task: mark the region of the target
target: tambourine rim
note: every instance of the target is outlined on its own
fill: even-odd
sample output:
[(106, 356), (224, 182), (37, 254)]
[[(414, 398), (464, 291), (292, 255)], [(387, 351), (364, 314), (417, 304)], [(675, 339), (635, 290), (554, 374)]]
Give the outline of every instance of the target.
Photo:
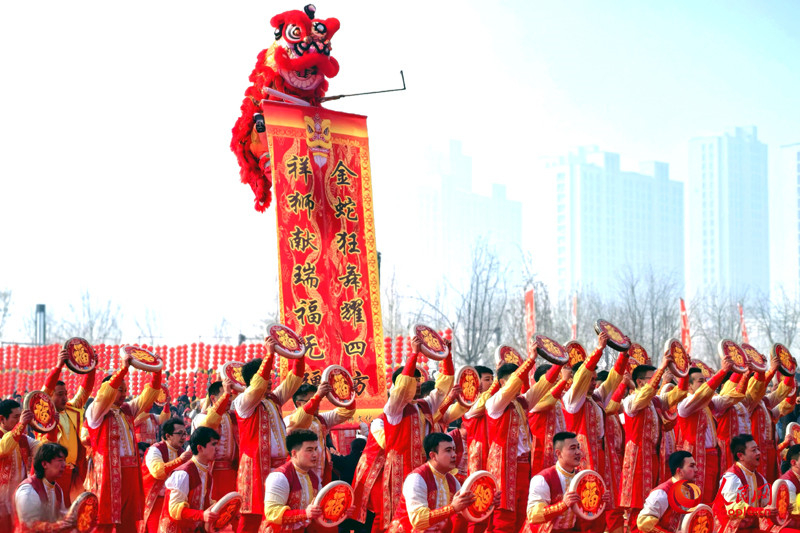
[[(75, 498), (70, 507), (67, 513), (67, 517), (73, 518), (77, 520), (78, 511), (76, 506), (82, 506), (87, 499), (94, 499), (97, 503), (97, 510), (98, 512), (93, 521), (93, 525), (86, 532), (90, 531), (97, 525), (99, 517), (99, 499), (97, 495), (89, 491), (84, 491)], [(80, 531), (77, 527), (77, 522), (75, 526), (75, 531)]]
[(41, 396), (47, 399), (52, 407), (52, 421), (50, 425), (46, 427), (41, 425), (41, 423), (34, 417), (29, 424), (32, 429), (39, 433), (48, 433), (54, 429), (58, 424), (59, 415), (52, 400), (48, 394), (41, 390), (34, 390), (27, 393), (23, 400), (23, 409), (28, 411), (33, 397)]
[[(580, 481), (585, 477), (589, 475), (594, 475), (601, 482), (603, 489), (603, 495), (608, 489), (604, 480), (599, 473), (590, 469), (585, 469), (577, 473), (573, 478), (567, 491), (575, 491)], [(585, 511), (580, 507), (579, 502), (572, 505), (571, 510), (580, 517), (591, 521), (597, 519), (605, 511), (606, 503), (602, 502), (596, 512), (591, 515)]]
[[(774, 508), (778, 509), (777, 502), (778, 493), (777, 486), (785, 486), (788, 494), (790, 488), (787, 480), (779, 478), (773, 482), (771, 487), (772, 493), (771, 504)], [(791, 516), (791, 498), (789, 498), (789, 510), (786, 516), (778, 525), (783, 525), (788, 521)], [(776, 516), (776, 520), (781, 520), (777, 514)]]
[[(462, 485), (462, 490), (467, 491), (477, 479), (488, 477), (494, 482), (495, 487), (495, 491), (497, 491), (499, 486), (494, 475), (485, 470), (479, 470), (474, 472), (467, 477)], [(490, 505), (490, 506), (482, 517), (477, 517), (469, 512), (469, 506), (461, 511), (462, 516), (467, 520), (474, 523), (482, 522), (492, 514), (494, 510), (494, 505)]]
[(732, 370), (737, 373), (745, 373), (748, 369), (748, 362), (749, 358), (740, 345), (731, 339), (721, 339), (718, 344), (718, 354), (723, 361), (727, 354), (723, 347), (727, 345), (733, 345), (737, 347), (740, 352), (742, 356), (744, 362), (744, 366), (741, 366), (733, 362)]
[[(238, 499), (240, 502), (240, 510), (243, 499), (240, 493), (235, 491), (226, 494), (223, 496), (210, 508), (212, 512), (219, 513), (231, 501)], [(219, 531), (222, 528), (218, 528), (213, 524), (209, 524), (215, 531)], [(231, 523), (229, 522), (220, 527), (224, 528)]]
[(139, 346), (131, 345), (124, 345), (120, 347), (120, 355), (127, 354), (126, 349), (137, 350), (141, 350), (153, 356), (158, 360), (158, 364), (148, 364), (140, 361), (134, 357), (131, 357), (130, 362), (130, 366), (142, 371), (149, 372), (157, 372), (163, 369), (164, 362), (160, 355)]
[(234, 383), (233, 387), (234, 391), (240, 393), (246, 391), (246, 385), (237, 381), (227, 374), (227, 368), (235, 364), (239, 364), (240, 366), (244, 366), (244, 363), (239, 361), (229, 361), (224, 363), (219, 367), (218, 372), (221, 378), (228, 377)]
[(504, 349), (508, 349), (514, 352), (520, 360), (520, 364), (525, 361), (525, 358), (518, 350), (512, 346), (506, 344), (502, 344), (495, 349), (495, 362), (499, 365), (505, 362), (501, 352)]
[(350, 378), (352, 395), (350, 401), (345, 401), (339, 398), (331, 391), (326, 397), (332, 404), (338, 407), (347, 408), (351, 406), (356, 400), (355, 383), (352, 378), (352, 374), (344, 367), (340, 365), (329, 365), (324, 370), (321, 377), (321, 382), (327, 382), (334, 370), (340, 370), (345, 372)]
[(91, 363), (88, 367), (79, 366), (72, 361), (72, 353), (67, 359), (65, 364), (73, 373), (80, 374), (87, 374), (96, 368), (98, 362), (98, 358), (91, 344), (86, 339), (79, 337), (72, 337), (64, 341), (63, 348), (71, 353), (70, 346), (77, 344), (72, 341), (78, 341), (78, 343), (83, 344), (89, 349)]
[(693, 509), (686, 514), (681, 522), (679, 529), (679, 533), (687, 533), (688, 525), (692, 518), (697, 514), (701, 512), (707, 512), (711, 516), (712, 522), (714, 518), (712, 508), (705, 504), (700, 503)]
[[(162, 407), (166, 405), (166, 399), (169, 398), (169, 391), (168, 386), (162, 383), (161, 387), (159, 390), (159, 394), (154, 402), (154, 404), (160, 407)], [(165, 392), (165, 402), (159, 402), (158, 400), (158, 396), (159, 398), (161, 394), (161, 390)]]
[(460, 384), (461, 378), (465, 372), (472, 371), (475, 375), (477, 379), (477, 384), (478, 390), (476, 394), (475, 399), (470, 402), (464, 398), (461, 393), (458, 395), (457, 400), (462, 406), (467, 407), (472, 407), (480, 396), (480, 375), (474, 367), (470, 365), (467, 365), (460, 368), (456, 372), (454, 378), (454, 382), (456, 385)]
[[(797, 369), (797, 365), (796, 361), (787, 347), (781, 343), (773, 343), (772, 351), (775, 356), (777, 356), (779, 364), (778, 369), (780, 372), (786, 376), (792, 376), (796, 373)], [(780, 357), (777, 353), (777, 351), (779, 348), (787, 352), (794, 363), (794, 367), (790, 369), (783, 364)]]
[[(682, 378), (687, 376), (692, 365), (688, 353), (680, 340), (673, 338), (666, 341), (665, 349), (669, 354), (670, 358), (669, 367), (671, 373), (677, 377)], [(676, 345), (681, 348), (685, 358), (686, 364), (684, 369), (679, 368), (674, 359), (674, 353)]]
[[(349, 489), (351, 497), (351, 501), (354, 500), (355, 494), (350, 484), (340, 480), (336, 480), (329, 483), (320, 489), (314, 500), (314, 504), (321, 507), (322, 501), (325, 495), (338, 486), (345, 486)], [(340, 520), (334, 523), (330, 523), (323, 520), (324, 516), (320, 515), (316, 520), (319, 524), (328, 527), (333, 527), (337, 526), (346, 520), (348, 516), (347, 510), (346, 509)]]
[[(787, 424), (786, 429), (787, 430), (785, 430), (787, 434), (791, 434), (793, 433), (792, 429), (793, 425), (798, 427), (798, 430), (800, 430), (800, 423), (794, 422), (790, 422), (792, 423)], [(795, 442), (795, 444), (800, 444), (800, 442)]]
[(426, 325), (418, 323), (411, 327), (412, 337), (419, 336), (418, 328), (423, 328), (432, 332), (441, 342), (443, 349), (440, 351), (435, 351), (431, 348), (420, 338), (420, 352), (427, 357), (434, 360), (439, 361), (446, 359), (449, 354), (449, 349), (443, 337), (434, 329)]
[[(544, 335), (537, 335), (534, 337), (536, 348), (536, 353), (544, 359), (549, 362), (556, 365), (566, 365), (569, 361), (569, 356), (563, 345), (562, 345), (553, 339)], [(562, 356), (555, 355), (546, 350), (542, 346), (541, 339), (549, 340), (561, 348)]]
[[(768, 368), (768, 361), (761, 352), (754, 347), (748, 343), (741, 343), (739, 346), (745, 354), (746, 360), (750, 369), (756, 372), (766, 372)], [(753, 361), (745, 346), (749, 347), (761, 357), (764, 363), (757, 363)]]
[(640, 365), (651, 365), (651, 360), (649, 355), (645, 348), (639, 343), (631, 342), (628, 350), (629, 354), (629, 359), (632, 360), (634, 355), (630, 352), (634, 352), (634, 347), (639, 347), (644, 354), (645, 358), (644, 362), (636, 362)]
[[(299, 359), (303, 357), (307, 351), (308, 347), (304, 338), (286, 325), (278, 323), (272, 323), (267, 328), (267, 335), (276, 342), (273, 350), (281, 356), (290, 359)], [(278, 342), (273, 333), (273, 328), (277, 328), (275, 327), (284, 329), (291, 333), (300, 346), (297, 350), (293, 351), (286, 348)]]
[(604, 319), (597, 319), (594, 325), (595, 330), (598, 335), (606, 329), (600, 324), (606, 324), (617, 330), (618, 333), (624, 338), (628, 340), (627, 344), (620, 344), (610, 338), (607, 341), (607, 345), (616, 351), (620, 352), (627, 351), (631, 345), (631, 339), (626, 335), (615, 325)]
[[(578, 362), (584, 362), (587, 356), (586, 351), (582, 344), (576, 340), (571, 340), (563, 345), (565, 351), (567, 355), (568, 361), (571, 364), (575, 364)], [(582, 359), (573, 363), (570, 357), (570, 346), (577, 346), (582, 354)]]

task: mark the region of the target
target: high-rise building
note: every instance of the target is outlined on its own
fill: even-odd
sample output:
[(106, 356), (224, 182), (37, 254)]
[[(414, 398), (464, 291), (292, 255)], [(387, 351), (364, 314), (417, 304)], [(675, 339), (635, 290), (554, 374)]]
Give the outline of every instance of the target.
[(723, 291), (734, 297), (740, 297), (746, 293), (765, 294), (769, 289), (769, 250), (767, 146), (758, 140), (756, 127), (738, 127), (722, 135), (692, 139), (689, 144), (689, 163), (686, 199), (686, 295), (693, 298), (702, 288)]
[(549, 270), (555, 278), (559, 297), (564, 297), (577, 290), (593, 291), (605, 298), (613, 298), (620, 287), (620, 275), (627, 271), (636, 276), (642, 276), (651, 270), (657, 275), (668, 276), (683, 285), (683, 184), (669, 179), (668, 163), (652, 162), (640, 165), (640, 172), (621, 171), (619, 154), (600, 151), (595, 147), (584, 147), (563, 156), (547, 160), (544, 165), (545, 180), (555, 184), (555, 227), (553, 248), (543, 247), (554, 251), (555, 265), (543, 265), (552, 259), (540, 255), (534, 259), (541, 270)]
[(772, 291), (782, 291), (789, 295), (796, 296), (800, 295), (800, 142), (780, 147), (775, 174), (770, 176), (769, 193), (770, 253), (770, 279)]

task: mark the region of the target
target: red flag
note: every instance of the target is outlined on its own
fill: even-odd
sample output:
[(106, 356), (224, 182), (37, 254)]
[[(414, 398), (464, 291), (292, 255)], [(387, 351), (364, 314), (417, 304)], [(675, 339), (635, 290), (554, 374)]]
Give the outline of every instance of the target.
[(741, 303), (739, 303), (738, 308), (740, 316), (740, 322), (742, 338), (743, 342), (749, 344), (749, 339), (743, 313), (743, 307)]
[(688, 316), (684, 300), (681, 297), (680, 302), (681, 328), (681, 342), (688, 353), (691, 353), (691, 339), (689, 325)]
[(536, 331), (536, 319), (534, 293), (534, 289), (532, 288), (525, 292), (525, 315), (526, 337), (526, 344), (528, 356), (533, 358), (534, 354), (533, 338)]
[(572, 317), (572, 336), (571, 340), (577, 340), (577, 293), (573, 294)]

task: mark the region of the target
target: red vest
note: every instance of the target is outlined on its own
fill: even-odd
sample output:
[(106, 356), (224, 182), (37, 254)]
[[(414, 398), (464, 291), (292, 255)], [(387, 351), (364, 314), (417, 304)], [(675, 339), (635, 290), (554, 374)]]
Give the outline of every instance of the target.
[[(438, 491), (434, 475), (429, 464), (426, 463), (413, 470), (413, 473), (420, 475), (426, 483), (427, 490), (428, 508), (432, 511), (436, 509)], [(416, 531), (411, 525), (407, 510), (405, 496), (403, 495), (400, 499), (399, 505), (394, 514), (394, 522), (393, 526), (401, 525), (404, 532), (411, 532)], [(456, 480), (450, 473), (446, 473), (446, 478), (451, 497), (456, 491)], [(443, 528), (447, 526), (448, 522), (444, 521), (440, 523)]]
[[(554, 530), (569, 530), (574, 528), (576, 521), (576, 515), (568, 508), (565, 512), (559, 515), (553, 520), (539, 524), (528, 524), (532, 533), (548, 533)], [(550, 502), (548, 505), (558, 504), (563, 498), (563, 492), (560, 479), (557, 469), (555, 465), (545, 469), (537, 474), (542, 476), (549, 487), (550, 493)]]
[[(20, 485), (29, 484), (33, 487), (38, 496), (42, 506), (47, 506), (49, 503), (46, 490), (43, 481), (35, 476), (30, 476), (23, 481)], [(58, 484), (56, 483), (54, 487), (56, 502), (55, 508), (57, 513), (63, 506), (64, 499), (62, 490)], [(35, 525), (27, 526), (18, 521), (15, 528), (15, 533), (26, 533), (29, 531), (34, 531)]]
[(657, 409), (661, 407), (660, 397), (654, 396), (649, 404), (633, 416), (625, 413), (625, 449), (619, 495), (619, 506), (642, 509), (646, 498), (656, 484), (658, 476), (657, 445), (661, 436), (660, 418)]
[[(270, 424), (283, 424), (283, 419), (272, 420), (269, 412), (261, 401), (249, 418), (242, 418), (237, 415), (239, 429), (240, 455), (237, 482), (237, 489), (242, 498), (241, 514), (263, 514), (264, 490), (264, 481), (272, 469), (273, 459), (271, 455), (271, 439)], [(266, 397), (266, 401), (272, 401), (280, 413), (280, 405), (277, 397), (270, 392)], [(275, 458), (276, 462), (281, 458)]]
[[(160, 512), (160, 509), (154, 509), (155, 504), (164, 486), (166, 480), (159, 480), (153, 477), (145, 462), (141, 464), (142, 479), (145, 497), (144, 506), (144, 514), (140, 529), (144, 531), (147, 522), (150, 516), (153, 511)], [(161, 454), (164, 463), (169, 462), (169, 454), (167, 442), (161, 441), (153, 445)]]
[(158, 425), (156, 415), (152, 413), (147, 413), (142, 416), (142, 422), (134, 426), (134, 430), (137, 442), (144, 442), (152, 444), (156, 443), (157, 439)]
[(575, 414), (564, 411), (565, 419), (568, 430), (576, 434), (582, 450), (586, 450), (579, 469), (590, 469), (598, 472), (601, 476), (605, 476), (604, 469), (601, 464), (602, 459), (603, 445), (600, 435), (600, 431), (604, 422), (602, 409), (595, 401), (590, 390), (582, 406)]
[(516, 493), (517, 459), (517, 449), (520, 437), (520, 432), (530, 432), (527, 420), (520, 417), (515, 407), (515, 401), (521, 406), (523, 412), (527, 413), (529, 409), (524, 396), (518, 396), (515, 400), (508, 404), (504, 412), (499, 418), (495, 419), (487, 415), (488, 426), (491, 443), (487, 463), (487, 470), (494, 475), (498, 482), (498, 488), (501, 492), (501, 509), (515, 511)]
[[(290, 461), (279, 467), (274, 472), (282, 474), (287, 479), (290, 489), (289, 496), (286, 505), (292, 510), (301, 510), (302, 486), (298, 474), (294, 467), (293, 463)], [(303, 529), (298, 529), (290, 526), (297, 526), (298, 523), (283, 526), (279, 524), (262, 524), (262, 529), (263, 533), (287, 533), (295, 531), (305, 531), (305, 527), (309, 525), (311, 521), (305, 520)], [(316, 473), (313, 470), (308, 472), (314, 492), (311, 496), (312, 501), (320, 487), (320, 481)]]
[(708, 427), (708, 420), (705, 411), (705, 407), (698, 410), (688, 417), (679, 417), (678, 420), (677, 448), (691, 453), (696, 462), (696, 479), (695, 484), (699, 487), (702, 494), (708, 491), (714, 491), (716, 487), (705, 487), (706, 454), (705, 441), (705, 434)]
[(775, 440), (774, 423), (771, 412), (768, 408), (763, 398), (756, 406), (751, 416), (751, 427), (744, 431), (752, 434), (762, 452), (762, 457), (757, 470), (766, 477), (771, 479), (779, 472), (777, 463), (779, 462)]
[[(759, 521), (757, 517), (746, 517), (742, 519), (732, 519), (728, 516), (726, 508), (727, 503), (722, 494), (725, 482), (722, 478), (719, 489), (716, 494), (712, 508), (715, 518), (719, 522), (720, 526), (719, 531), (723, 533), (732, 533), (739, 528), (743, 529), (754, 528), (758, 529)], [(752, 506), (757, 507), (766, 507), (771, 499), (771, 490), (765, 478), (758, 472), (754, 472), (757, 479), (758, 486), (754, 492), (757, 501), (753, 502), (745, 502)], [(734, 473), (739, 479), (741, 483), (741, 491), (747, 491), (745, 494), (749, 494), (749, 485), (747, 477), (738, 465), (734, 464), (725, 473)], [(759, 498), (760, 492), (765, 490), (765, 498)]]
[(544, 411), (532, 412), (528, 411), (528, 424), (532, 434), (531, 449), (531, 471), (534, 475), (543, 469), (548, 468), (556, 463), (555, 452), (553, 446), (553, 436), (555, 435), (559, 419), (560, 419), (560, 426), (563, 431), (566, 427), (562, 405), (559, 400), (551, 409)]
[[(370, 431), (367, 439), (367, 443), (357, 465), (352, 486), (354, 491), (354, 511), (352, 515), (355, 520), (365, 523), (368, 504), (373, 487), (377, 481), (382, 479), (386, 456), (385, 450), (379, 444)], [(386, 415), (382, 413), (380, 417), (386, 425)]]
[[(189, 478), (189, 488), (188, 499), (189, 509), (197, 511), (205, 511), (211, 504), (211, 493), (213, 481), (210, 470), (207, 474), (205, 494), (202, 490), (202, 480), (197, 466), (194, 461), (190, 461), (176, 469), (173, 473), (181, 471), (186, 472)], [(193, 533), (203, 525), (203, 521), (187, 520), (173, 520), (169, 513), (170, 490), (166, 489), (158, 533)]]
[(462, 417), (462, 427), (466, 430), (468, 446), (467, 455), (468, 469), (469, 473), (473, 473), (477, 471), (486, 469), (486, 463), (489, 451), (488, 424), (485, 411), (472, 418)]
[[(685, 515), (677, 512), (670, 506), (669, 506), (657, 523), (657, 527), (666, 531), (677, 531), (683, 518)], [(654, 490), (662, 490), (669, 495), (674, 483), (671, 479), (657, 486)]]

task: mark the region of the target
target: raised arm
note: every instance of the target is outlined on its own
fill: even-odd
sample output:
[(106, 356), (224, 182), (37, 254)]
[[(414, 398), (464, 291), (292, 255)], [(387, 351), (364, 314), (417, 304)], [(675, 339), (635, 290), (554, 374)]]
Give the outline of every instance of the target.
[(139, 413), (148, 413), (160, 392), (162, 377), (162, 371), (152, 373), (152, 375), (150, 384), (146, 385), (140, 394), (129, 403), (134, 417)]
[(500, 381), (494, 380), (488, 390), (481, 393), (474, 405), (463, 415), (463, 417), (469, 419), (485, 415), (486, 403), (490, 397), (500, 389)]
[(598, 345), (591, 355), (578, 370), (573, 377), (573, 384), (563, 397), (563, 402), (565, 410), (570, 413), (577, 413), (582, 407), (590, 388), (593, 374), (605, 349), (608, 338), (607, 333), (603, 332), (599, 335), (598, 341)]
[(486, 401), (486, 412), (492, 418), (496, 419), (500, 417), (510, 403), (518, 396), (523, 384), (521, 374), (529, 372), (533, 362), (532, 358), (529, 358), (507, 379), (505, 384), (494, 394)]
[[(553, 388), (558, 379), (562, 366), (553, 364), (544, 377), (539, 379), (536, 383), (525, 392), (525, 396), (528, 406), (536, 406)], [(529, 372), (524, 375), (525, 379), (529, 374)]]
[(270, 374), (272, 370), (274, 362), (274, 341), (269, 337), (266, 342), (266, 356), (263, 360), (256, 374), (252, 376), (249, 384), (246, 389), (236, 400), (235, 406), (238, 415), (244, 418), (250, 415), (264, 398), (269, 389), (270, 383)]
[(600, 404), (604, 405), (608, 402), (609, 398), (623, 380), (623, 376), (627, 369), (629, 358), (629, 352), (619, 352), (615, 365), (609, 373), (607, 377), (595, 390), (593, 394)]
[(389, 392), (389, 398), (384, 408), (387, 419), (390, 423), (396, 423), (401, 416), (405, 406), (413, 400), (416, 393), (417, 384), (415, 376), (416, 366), (420, 342), (416, 336), (412, 341), (412, 353), (408, 358), (401, 374), (397, 376), (396, 380)]
[(86, 411), (86, 421), (89, 426), (95, 428), (99, 427), (100, 423), (111, 407), (115, 402), (119, 393), (118, 389), (122, 386), (127, 375), (130, 364), (131, 356), (126, 354), (122, 358), (122, 366), (112, 375), (111, 379), (102, 384), (96, 396), (94, 401)]
[(656, 371), (648, 382), (640, 388), (635, 391), (634, 395), (623, 403), (626, 412), (629, 416), (633, 416), (649, 405), (652, 399), (656, 394), (663, 374), (669, 362), (668, 357), (662, 357), (661, 363)]
[(678, 407), (679, 415), (684, 418), (690, 416), (699, 410), (709, 405), (713, 398), (717, 387), (721, 384), (725, 377), (732, 367), (732, 363), (729, 359), (725, 359), (722, 363), (722, 368), (707, 382), (702, 384), (694, 394), (680, 402)]
[(226, 377), (223, 381), (224, 392), (219, 397), (208, 409), (205, 416), (198, 425), (211, 428), (219, 432), (219, 430), (223, 416), (229, 411), (232, 402), (233, 392), (229, 378)]

